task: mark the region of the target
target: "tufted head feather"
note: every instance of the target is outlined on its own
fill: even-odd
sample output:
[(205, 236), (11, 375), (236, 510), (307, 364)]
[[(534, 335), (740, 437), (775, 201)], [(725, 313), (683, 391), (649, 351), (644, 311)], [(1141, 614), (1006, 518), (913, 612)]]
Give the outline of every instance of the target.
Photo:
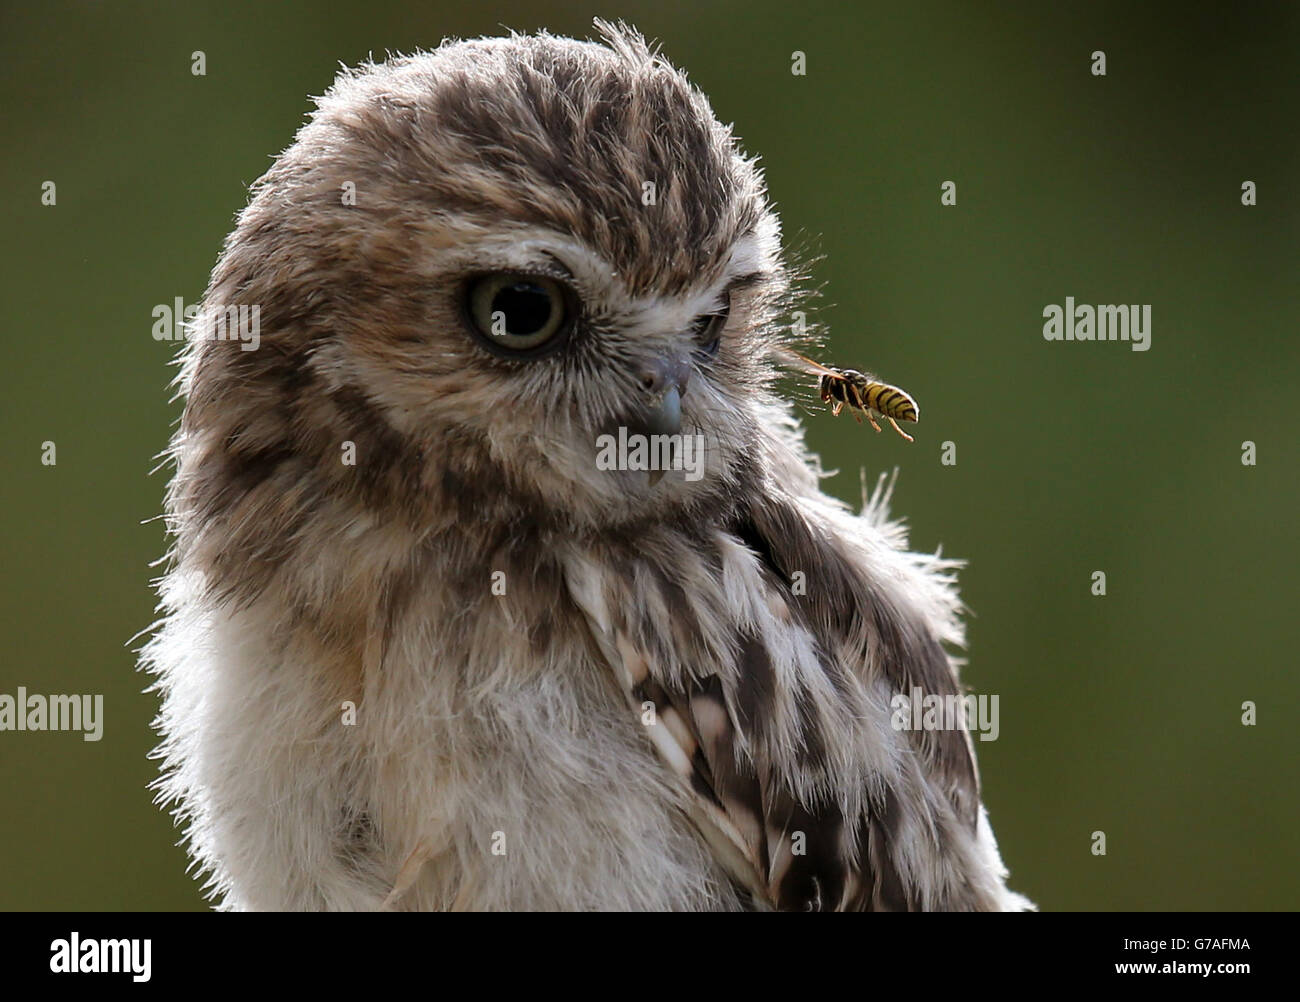
[[(380, 518), (425, 534), (444, 523), (557, 524), (582, 532), (704, 510), (755, 486), (754, 417), (773, 375), (768, 352), (790, 283), (779, 257), (779, 229), (757, 169), (715, 118), (704, 96), (631, 30), (598, 22), (605, 44), (541, 35), (450, 42), (431, 52), (342, 72), (293, 143), (258, 182), (226, 245), (205, 298), (205, 316), (230, 304), (260, 306), (261, 342), (256, 352), (232, 342), (193, 341), (180, 378), (189, 403), (174, 450), (181, 466), (173, 491), (173, 517), (206, 534), (233, 552), (232, 535), (273, 562), (295, 528), (294, 506), (318, 508), (318, 496), (345, 497), (344, 524)], [(504, 357), (468, 330), (464, 291), (471, 276), (495, 272), (545, 275), (571, 290), (574, 324), (562, 348), (537, 358)], [(693, 481), (674, 473), (655, 486), (644, 473), (596, 469), (597, 437), (635, 418), (644, 402), (646, 368), (667, 357), (683, 364), (682, 433), (705, 435), (705, 475)], [(702, 353), (692, 335), (697, 319), (730, 307), (715, 353)], [(356, 443), (356, 466), (339, 463), (343, 442)]]

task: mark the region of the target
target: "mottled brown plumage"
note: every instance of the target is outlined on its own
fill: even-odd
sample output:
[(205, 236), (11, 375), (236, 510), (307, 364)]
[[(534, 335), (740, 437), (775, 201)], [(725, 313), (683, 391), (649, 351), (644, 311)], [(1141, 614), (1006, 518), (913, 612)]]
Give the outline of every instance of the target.
[[(879, 488), (859, 516), (824, 495), (789, 408), (774, 393), (793, 289), (761, 178), (699, 92), (630, 30), (601, 24), (604, 45), (540, 35), (460, 42), (342, 74), (298, 136), (257, 185), (212, 275), (204, 310), (235, 302), (261, 305), (261, 347), (198, 340), (187, 346), (180, 383), (186, 398), (167, 509), (176, 547), (162, 593), (166, 621), (146, 654), (164, 693), (161, 797), (178, 802), (193, 852), (226, 908), (583, 908), (995, 909), (1025, 904), (1010, 891), (980, 804), (972, 747), (964, 731), (896, 732), (888, 722), (895, 692), (958, 693), (954, 666), (943, 645), (961, 643), (951, 562), (909, 552)], [(466, 291), (485, 274), (537, 276), (509, 287), (522, 296), (554, 283), (576, 307), (554, 349), (511, 353), (474, 326)], [(595, 440), (602, 431), (648, 421), (651, 414), (705, 439), (701, 477), (597, 468)]]

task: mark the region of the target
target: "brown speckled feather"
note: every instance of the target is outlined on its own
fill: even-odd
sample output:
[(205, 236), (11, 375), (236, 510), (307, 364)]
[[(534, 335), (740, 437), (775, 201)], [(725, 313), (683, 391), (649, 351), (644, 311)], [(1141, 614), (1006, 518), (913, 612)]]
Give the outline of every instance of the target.
[[(992, 902), (958, 880), (940, 889), (922, 889), (915, 846), (904, 834), (921, 828), (936, 853), (949, 851), (946, 841), (975, 839), (978, 784), (966, 731), (903, 733), (861, 722), (872, 713), (870, 690), (957, 692), (956, 676), (938, 639), (843, 551), (831, 530), (811, 524), (794, 500), (772, 495), (738, 512), (725, 545), (759, 584), (768, 616), (748, 623), (718, 623), (708, 594), (691, 594), (676, 580), (710, 582), (680, 569), (674, 577), (655, 562), (657, 547), (647, 545), (612, 562), (624, 573), (604, 579), (613, 664), (636, 715), (653, 706), (647, 736), (690, 795), (691, 812), (739, 885), (751, 893), (755, 906), (792, 910), (902, 910), (993, 907)], [(820, 686), (777, 664), (782, 629), (804, 634)], [(893, 767), (870, 770), (845, 742), (891, 742)], [(716, 582), (728, 557), (710, 552), (705, 538), (692, 558)], [(728, 631), (712, 646), (683, 637), (682, 624)], [(792, 568), (806, 569), (808, 595), (796, 594), (788, 581)], [(942, 795), (917, 803), (911, 789), (918, 781)], [(653, 581), (663, 604), (637, 600), (637, 594)], [(658, 610), (671, 610), (672, 623), (654, 622)]]

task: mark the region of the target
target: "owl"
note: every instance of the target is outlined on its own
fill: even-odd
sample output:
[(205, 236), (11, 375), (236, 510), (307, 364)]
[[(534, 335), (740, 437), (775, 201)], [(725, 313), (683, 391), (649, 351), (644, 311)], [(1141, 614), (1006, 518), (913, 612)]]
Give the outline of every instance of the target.
[[(165, 505), (172, 550), (159, 587), (162, 620), (142, 655), (161, 695), (158, 800), (171, 806), (217, 907), (244, 910), (1010, 910), (1030, 905), (1007, 889), (966, 730), (898, 727), (899, 694), (959, 695), (951, 648), (963, 641), (952, 561), (911, 552), (879, 486), (857, 514), (820, 491), (820, 472), (780, 382), (799, 291), (760, 172), (695, 87), (630, 27), (599, 22), (597, 42), (539, 34), (447, 42), (435, 50), (342, 72), (293, 141), (257, 183), (225, 244), (180, 358), (184, 413), (169, 450), (175, 468)], [(255, 336), (223, 336), (222, 317), (253, 319)]]

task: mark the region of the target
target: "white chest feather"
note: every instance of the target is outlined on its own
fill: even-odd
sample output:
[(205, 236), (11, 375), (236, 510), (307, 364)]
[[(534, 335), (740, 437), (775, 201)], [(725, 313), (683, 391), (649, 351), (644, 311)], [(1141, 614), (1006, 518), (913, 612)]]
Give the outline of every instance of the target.
[(306, 632), (285, 630), (283, 611), (262, 606), (235, 614), (191, 610), (168, 623), (154, 653), (163, 670), (165, 748), (172, 770), (163, 791), (187, 805), (193, 851), (212, 873), (214, 887), (227, 908), (337, 909), (402, 908), (531, 909), (684, 909), (735, 906), (733, 892), (677, 803), (679, 793), (663, 771), (609, 669), (594, 659), (584, 636), (548, 629), (539, 645), (538, 624), (520, 621), (517, 607), (506, 601), (472, 603), (448, 631), (450, 610), (436, 596), (412, 607), (393, 623), (378, 670), (356, 671)]

